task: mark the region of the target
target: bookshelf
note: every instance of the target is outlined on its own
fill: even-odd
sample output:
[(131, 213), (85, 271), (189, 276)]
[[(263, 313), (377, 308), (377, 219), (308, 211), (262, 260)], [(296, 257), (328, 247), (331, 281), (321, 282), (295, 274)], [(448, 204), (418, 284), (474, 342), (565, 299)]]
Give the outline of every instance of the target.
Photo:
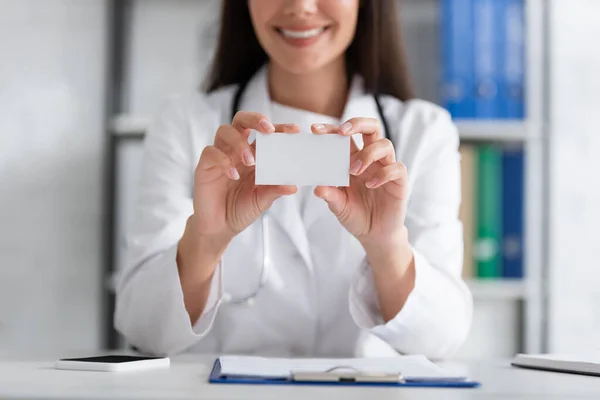
[(532, 124), (524, 121), (490, 120), (489, 121), (467, 120), (458, 120), (456, 123), (461, 140), (468, 141), (484, 141), (507, 142), (525, 142), (530, 139), (539, 139), (540, 132), (538, 128)]
[[(495, 144), (499, 146), (520, 146), (525, 154), (524, 198), (525, 251), (524, 266), (525, 276), (521, 279), (482, 279), (465, 277), (474, 299), (476, 309), (472, 342), (484, 346), (488, 335), (501, 336), (494, 329), (508, 331), (514, 328), (515, 340), (504, 348), (511, 357), (511, 351), (541, 352), (547, 350), (547, 266), (548, 160), (548, 135), (547, 94), (545, 84), (548, 78), (548, 2), (544, 0), (524, 0), (526, 48), (525, 54), (526, 72), (525, 100), (526, 116), (525, 120), (454, 119), (459, 131), (461, 144)], [(401, 0), (401, 18), (409, 59), (409, 67), (416, 83), (418, 96), (440, 104), (441, 58), (441, 39), (439, 31), (442, 16), (440, 0)], [(507, 320), (497, 323), (482, 313), (496, 313)], [(481, 347), (471, 349), (473, 354), (487, 351)], [(488, 354), (497, 355), (492, 349)]]
[(474, 297), (475, 301), (482, 300), (498, 300), (521, 301), (526, 301), (531, 294), (527, 286), (526, 282), (520, 279), (506, 280), (487, 280), (473, 279), (466, 281)]
[(151, 122), (151, 117), (149, 116), (123, 114), (119, 114), (111, 119), (110, 124), (111, 134), (116, 136), (137, 135), (141, 138), (143, 138), (144, 134)]
[[(526, 120), (455, 120), (462, 143), (493, 143), (522, 146), (526, 153), (525, 178), (525, 277), (519, 280), (466, 278), (467, 283), (473, 294), (476, 308), (483, 303), (485, 312), (494, 312), (494, 307), (513, 307), (519, 311), (504, 314), (516, 315), (517, 320), (506, 323), (518, 338), (513, 347), (507, 346), (506, 356), (511, 356), (510, 351), (540, 352), (545, 350), (546, 300), (545, 277), (547, 186), (547, 121), (545, 100), (546, 52), (545, 34), (547, 5), (545, 0), (526, 0), (527, 68), (526, 102), (527, 116)], [(109, 22), (112, 35), (110, 53), (109, 111), (106, 120), (109, 149), (107, 156), (108, 179), (107, 186), (107, 206), (109, 217), (106, 227), (107, 258), (104, 271), (106, 346), (110, 348), (118, 347), (119, 339), (112, 327), (112, 308), (114, 304), (114, 273), (118, 270), (121, 257), (119, 253), (126, 224), (129, 193), (135, 178), (129, 168), (135, 168), (143, 135), (151, 120), (150, 107), (135, 107), (136, 89), (138, 98), (147, 97), (148, 90), (136, 88), (127, 73), (128, 63), (136, 52), (131, 46), (139, 41), (130, 39), (133, 11), (143, 2), (145, 7), (155, 6), (164, 12), (166, 8), (184, 4), (187, 9), (213, 0), (178, 0), (171, 2), (164, 0), (112, 0)], [(401, 19), (419, 97), (439, 103), (436, 88), (439, 72), (434, 66), (440, 63), (436, 49), (440, 45), (437, 30), (439, 22), (439, 0), (402, 0)], [(152, 88), (154, 93), (165, 93), (173, 88)], [(195, 87), (199, 81), (190, 81), (187, 89)], [(484, 339), (478, 338), (474, 343), (483, 343)], [(475, 349), (476, 354), (479, 350), (485, 356), (485, 350)], [(487, 323), (474, 321), (474, 325)], [(475, 331), (474, 335), (487, 335)], [(141, 79), (146, 84), (151, 80)], [(178, 38), (172, 34), (168, 37)]]

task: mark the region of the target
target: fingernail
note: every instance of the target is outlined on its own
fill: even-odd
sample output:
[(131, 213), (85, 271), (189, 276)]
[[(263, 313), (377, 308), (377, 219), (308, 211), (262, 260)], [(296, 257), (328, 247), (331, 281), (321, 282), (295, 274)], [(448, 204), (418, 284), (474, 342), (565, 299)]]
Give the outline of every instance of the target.
[(347, 122), (343, 124), (338, 128), (344, 133), (348, 133), (352, 127), (352, 124), (349, 122)]
[(317, 130), (323, 130), (325, 129), (325, 125), (321, 124), (316, 124), (312, 126)]
[(265, 119), (261, 119), (259, 123), (260, 126), (265, 130), (270, 133), (274, 132), (275, 131), (275, 127), (268, 121)]
[(239, 173), (236, 168), (233, 168), (233, 167), (229, 169), (230, 176), (235, 180), (238, 180), (240, 177)]
[(374, 178), (372, 179), (366, 183), (366, 185), (368, 188), (372, 188), (377, 185), (378, 181), (378, 179)]
[(356, 175), (360, 169), (362, 165), (362, 161), (360, 160), (356, 160), (352, 165), (350, 171), (351, 174)]
[(246, 149), (243, 152), (243, 156), (244, 162), (247, 166), (251, 166), (255, 165), (255, 160), (250, 150)]

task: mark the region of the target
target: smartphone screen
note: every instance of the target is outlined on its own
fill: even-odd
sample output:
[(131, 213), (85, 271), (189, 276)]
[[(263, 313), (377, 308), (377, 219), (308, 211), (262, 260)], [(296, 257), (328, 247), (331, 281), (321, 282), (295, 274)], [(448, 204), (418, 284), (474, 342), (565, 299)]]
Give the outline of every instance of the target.
[(149, 360), (160, 359), (163, 357), (151, 357), (139, 356), (117, 355), (106, 355), (108, 356), (103, 356), (80, 358), (75, 358), (61, 359), (61, 361), (87, 362), (100, 363), (120, 363), (140, 361)]

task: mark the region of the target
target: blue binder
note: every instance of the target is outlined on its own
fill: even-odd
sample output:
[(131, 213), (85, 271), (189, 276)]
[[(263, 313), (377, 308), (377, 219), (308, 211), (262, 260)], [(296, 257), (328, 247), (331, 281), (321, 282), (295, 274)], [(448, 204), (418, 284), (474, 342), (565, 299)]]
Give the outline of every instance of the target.
[(214, 363), (212, 370), (209, 376), (209, 382), (213, 384), (235, 384), (258, 385), (291, 385), (352, 386), (395, 387), (409, 387), (464, 388), (476, 388), (480, 386), (479, 382), (466, 380), (420, 381), (379, 381), (376, 378), (371, 381), (367, 379), (355, 379), (360, 376), (364, 378), (365, 375), (357, 373), (353, 376), (346, 376), (336, 380), (307, 379), (297, 380), (293, 378), (268, 378), (252, 376), (226, 376), (221, 374), (221, 369), (220, 360), (217, 358)]
[(502, 257), (503, 261), (502, 274), (504, 278), (522, 278), (524, 275), (523, 265), (524, 247), (524, 240), (523, 236), (524, 230), (524, 152), (522, 148), (506, 148), (503, 154), (503, 227), (503, 234)]
[(503, 38), (503, 24), (501, 23), (503, 2), (498, 0), (473, 0), (474, 30), (474, 66), (476, 99), (475, 100), (475, 119), (496, 119), (500, 117), (500, 82), (502, 77), (501, 68), (501, 61)]
[(440, 38), (442, 45), (442, 96), (444, 106), (455, 119), (470, 119), (475, 117), (473, 66), (473, 13), (472, 0), (441, 0), (441, 23)]
[(503, 73), (504, 77), (502, 86), (501, 95), (503, 103), (502, 117), (513, 119), (525, 119), (525, 77), (526, 73), (525, 50), (525, 7), (524, 0), (505, 0), (503, 10), (502, 10), (505, 40), (503, 61), (504, 61)]

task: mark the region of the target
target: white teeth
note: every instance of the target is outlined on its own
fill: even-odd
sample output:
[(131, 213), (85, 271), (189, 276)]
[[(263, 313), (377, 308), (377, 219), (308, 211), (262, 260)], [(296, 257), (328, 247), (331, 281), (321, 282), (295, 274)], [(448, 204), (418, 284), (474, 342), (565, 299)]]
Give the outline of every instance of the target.
[(313, 37), (323, 32), (325, 28), (323, 27), (319, 27), (321, 28), (310, 29), (312, 30), (298, 31), (289, 31), (291, 30), (280, 29), (281, 32), (284, 36), (295, 39), (305, 39)]

